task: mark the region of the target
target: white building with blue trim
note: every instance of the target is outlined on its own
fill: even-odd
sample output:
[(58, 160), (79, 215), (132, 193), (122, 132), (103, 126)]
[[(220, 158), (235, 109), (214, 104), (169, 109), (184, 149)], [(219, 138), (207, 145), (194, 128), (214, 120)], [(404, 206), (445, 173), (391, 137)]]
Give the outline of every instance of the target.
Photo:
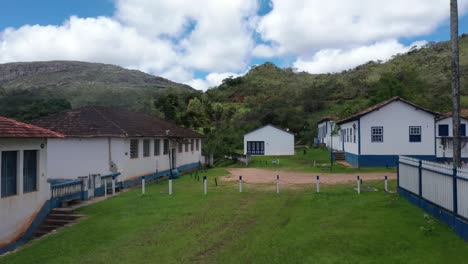
[[(436, 136), (435, 140), (436, 144), (436, 152), (437, 160), (443, 162), (450, 162), (453, 157), (453, 122), (452, 113), (448, 113), (441, 116), (436, 119)], [(468, 140), (466, 127), (468, 126), (468, 110), (465, 109), (461, 111), (460, 126), (461, 146), (461, 150), (462, 160), (466, 161), (468, 158)]]
[(295, 145), (295, 136), (290, 132), (277, 127), (270, 124), (261, 127), (256, 129), (244, 135), (244, 155), (261, 155), (270, 156), (295, 155), (294, 143)]
[(340, 127), (340, 139), (345, 157), (346, 161), (355, 167), (395, 167), (398, 163), (398, 156), (403, 155), (426, 160), (436, 160), (435, 125), (435, 120), (440, 114), (398, 97), (395, 97), (375, 105), (353, 115), (337, 122)]

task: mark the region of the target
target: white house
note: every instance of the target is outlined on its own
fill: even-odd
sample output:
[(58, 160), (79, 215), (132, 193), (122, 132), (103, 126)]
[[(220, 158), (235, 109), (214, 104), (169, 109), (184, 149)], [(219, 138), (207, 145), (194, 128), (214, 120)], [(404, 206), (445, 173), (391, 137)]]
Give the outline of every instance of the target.
[(435, 119), (439, 114), (432, 111), (421, 107), (398, 97), (394, 97), (337, 122), (341, 130), (341, 141), (346, 161), (355, 167), (376, 166), (396, 166), (397, 164), (399, 155), (404, 155), (426, 160), (436, 160), (435, 133)]
[(93, 196), (101, 184), (100, 178), (92, 175), (106, 175), (119, 172), (121, 174), (117, 179), (121, 187), (125, 187), (139, 183), (142, 176), (157, 177), (163, 174), (167, 175), (173, 169), (185, 170), (199, 167), (202, 157), (201, 150), (202, 146), (201, 135), (189, 129), (179, 127), (169, 122), (141, 113), (130, 112), (126, 110), (106, 107), (84, 107), (69, 111), (56, 114), (32, 121), (33, 124), (64, 134), (66, 138), (53, 139), (49, 140), (48, 153), (48, 162), (49, 178), (70, 179), (89, 176), (88, 181), (89, 196)]
[(260, 128), (254, 130), (244, 135), (244, 154), (255, 155), (294, 155), (295, 151), (294, 150), (294, 134), (288, 131), (279, 128), (272, 125), (267, 125)]
[(340, 131), (336, 131), (336, 126), (337, 128), (336, 122), (335, 122), (333, 117), (329, 116), (323, 118), (317, 123), (318, 127), (317, 134), (317, 139), (320, 144), (325, 144), (325, 145), (328, 149), (332, 149), (335, 151), (342, 151), (342, 146), (340, 138)]
[(36, 218), (47, 204), (47, 201), (51, 198), (50, 185), (47, 181), (48, 176), (47, 171), (47, 150), (48, 140), (64, 137), (61, 134), (3, 117), (0, 117), (0, 235), (0, 253), (4, 252), (9, 246), (14, 248), (14, 243), (25, 236), (31, 236), (32, 232), (30, 226), (34, 224)]
[[(436, 119), (436, 135), (435, 139), (436, 145), (436, 152), (437, 160), (442, 162), (451, 161), (453, 157), (453, 123), (452, 113), (448, 113)], [(468, 109), (461, 110), (460, 126), (461, 144), (462, 145), (461, 152), (462, 158), (464, 161), (468, 160), (468, 138), (466, 133), (466, 129), (468, 122)]]

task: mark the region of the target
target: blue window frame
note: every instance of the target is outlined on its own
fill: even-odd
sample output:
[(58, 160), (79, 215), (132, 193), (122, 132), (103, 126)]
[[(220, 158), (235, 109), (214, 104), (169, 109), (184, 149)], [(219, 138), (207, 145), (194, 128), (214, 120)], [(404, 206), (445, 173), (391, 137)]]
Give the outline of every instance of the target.
[(23, 191), (24, 193), (37, 191), (37, 186), (38, 164), (38, 151), (36, 150), (26, 150), (24, 151), (23, 162)]
[(465, 137), (466, 135), (466, 125), (464, 124), (460, 124), (460, 136)]
[(409, 141), (412, 142), (421, 142), (421, 126), (410, 126), (409, 129)]
[(383, 127), (379, 126), (381, 127), (371, 127), (371, 142), (377, 143), (382, 142), (383, 142)]
[(264, 141), (248, 141), (247, 144), (247, 154), (254, 155), (264, 155)]
[(18, 164), (18, 151), (5, 151), (1, 153), (1, 197), (5, 197), (12, 196), (17, 194), (17, 186)]
[(449, 136), (449, 126), (446, 124), (439, 124), (438, 127), (438, 134), (440, 137)]

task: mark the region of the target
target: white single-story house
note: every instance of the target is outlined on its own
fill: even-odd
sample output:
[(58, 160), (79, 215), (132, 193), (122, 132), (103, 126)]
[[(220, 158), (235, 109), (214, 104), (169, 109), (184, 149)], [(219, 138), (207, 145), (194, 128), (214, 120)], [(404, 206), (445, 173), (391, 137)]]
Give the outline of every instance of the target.
[(295, 142), (294, 139), (294, 134), (286, 130), (281, 129), (270, 124), (254, 130), (244, 135), (244, 155), (264, 155), (268, 156), (279, 155), (294, 155), (295, 152), (294, 147)]
[(32, 231), (31, 226), (35, 224), (35, 220), (37, 216), (47, 204), (51, 196), (50, 185), (47, 180), (48, 176), (47, 169), (47, 149), (49, 140), (54, 139), (63, 138), (63, 135), (52, 131), (6, 118), (0, 116), (0, 254), (10, 247), (15, 248), (14, 243), (26, 236), (32, 236)]
[(131, 112), (127, 110), (107, 107), (89, 106), (33, 120), (33, 124), (61, 133), (65, 138), (49, 139), (47, 155), (49, 178), (60, 179), (75, 179), (88, 176), (88, 196), (94, 196), (102, 184), (98, 176), (120, 173), (117, 179), (121, 187), (125, 187), (140, 183), (143, 176), (152, 177), (158, 177), (162, 174), (166, 175), (174, 169), (185, 170), (199, 167), (201, 159), (202, 139), (201, 135), (189, 129), (179, 127), (173, 123), (141, 113)]
[[(453, 122), (452, 113), (448, 113), (443, 115), (436, 119), (436, 152), (437, 160), (443, 162), (452, 161), (453, 155)], [(466, 128), (468, 124), (468, 110), (464, 108), (461, 112), (460, 124), (461, 146), (462, 146), (461, 151), (462, 158), (464, 161), (468, 160), (468, 138), (466, 132)]]
[(340, 138), (340, 131), (336, 131), (337, 126), (335, 120), (334, 121), (335, 118), (331, 116), (328, 116), (323, 118), (317, 123), (318, 127), (317, 134), (317, 139), (319, 144), (324, 144), (328, 149), (332, 149), (335, 151), (342, 151), (342, 146)]
[(355, 167), (378, 166), (396, 166), (398, 161), (398, 156), (403, 155), (426, 160), (436, 160), (435, 131), (435, 119), (439, 114), (398, 97), (395, 97), (375, 105), (344, 119), (337, 122), (341, 130), (341, 141), (346, 161)]

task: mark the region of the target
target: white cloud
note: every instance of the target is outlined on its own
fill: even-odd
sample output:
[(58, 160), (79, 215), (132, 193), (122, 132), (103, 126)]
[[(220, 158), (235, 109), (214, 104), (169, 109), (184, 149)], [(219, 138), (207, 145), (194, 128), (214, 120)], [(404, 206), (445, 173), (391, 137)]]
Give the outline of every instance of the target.
[[(183, 0), (115, 0), (116, 10), (112, 17), (81, 18), (72, 16), (61, 25), (26, 25), (19, 28), (9, 28), (0, 33), (0, 63), (20, 61), (59, 60), (76, 60), (114, 64), (158, 75), (202, 89), (218, 85), (225, 78), (246, 70), (253, 57), (295, 60), (294, 67), (313, 72), (339, 71), (372, 60), (384, 60), (397, 53), (409, 49), (395, 40), (403, 37), (424, 35), (431, 32), (449, 17), (448, 0), (401, 0), (387, 1), (365, 0), (331, 0), (327, 1), (309, 0), (297, 0), (293, 1), (273, 0), (273, 10), (264, 17), (257, 17), (259, 0), (232, 0), (228, 1), (212, 0), (189, 1)], [(468, 0), (459, 0), (461, 15), (468, 9)], [(209, 72), (205, 79), (194, 78), (194, 72)], [(253, 40), (259, 37), (263, 40), (257, 43)]]
[(191, 81), (186, 82), (186, 84), (196, 89), (205, 91), (210, 88), (220, 85), (224, 79), (231, 77), (238, 77), (244, 74), (238, 74), (230, 72), (226, 72), (224, 73), (211, 73), (207, 75), (205, 79), (198, 79), (200, 78), (189, 80)]
[[(387, 1), (365, 0), (330, 0), (326, 1), (310, 0), (285, 1), (281, 0), (272, 0), (274, 9), (260, 20), (257, 30), (264, 41), (269, 41), (280, 48), (278, 54), (310, 55), (321, 49), (339, 49), (353, 47), (357, 45), (368, 45), (373, 42), (396, 38), (417, 36), (427, 34), (436, 29), (449, 15), (449, 0), (397, 0)], [(459, 0), (459, 9), (462, 14), (468, 9), (468, 0)]]
[(385, 61), (389, 59), (394, 55), (400, 53), (405, 53), (414, 46), (420, 47), (424, 46), (427, 42), (416, 42), (408, 46), (404, 46), (396, 40), (388, 40), (386, 41), (378, 42), (372, 45), (353, 48), (344, 50), (345, 49), (325, 49), (318, 52), (309, 60), (299, 57), (292, 65), (300, 71), (305, 71), (311, 73), (327, 73), (338, 72), (355, 67), (373, 60), (380, 60)]

